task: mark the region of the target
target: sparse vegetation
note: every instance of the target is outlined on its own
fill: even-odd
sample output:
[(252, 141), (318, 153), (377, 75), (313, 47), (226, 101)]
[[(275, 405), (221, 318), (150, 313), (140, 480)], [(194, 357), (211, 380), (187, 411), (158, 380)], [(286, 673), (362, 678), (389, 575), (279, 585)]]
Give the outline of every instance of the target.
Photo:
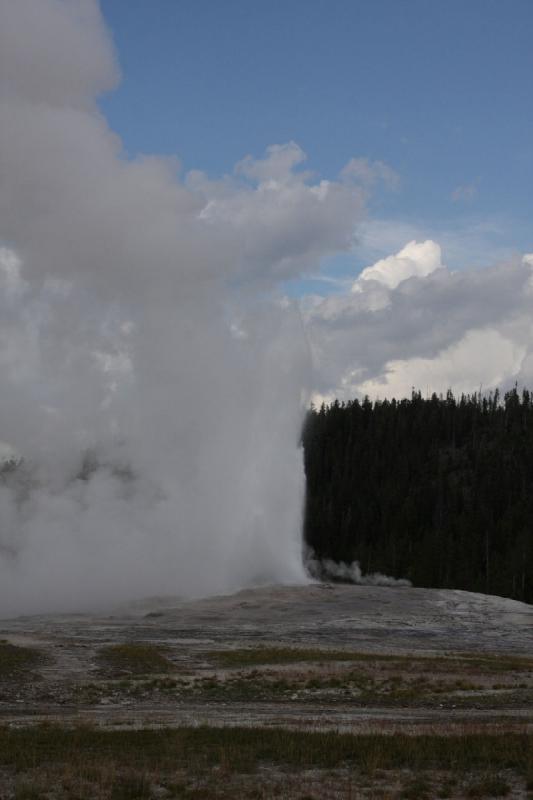
[(504, 655), (483, 655), (466, 653), (440, 656), (404, 655), (312, 648), (282, 647), (249, 647), (207, 652), (206, 657), (222, 667), (231, 668), (269, 664), (285, 664), (302, 662), (318, 662), (353, 661), (393, 663), (416, 671), (417, 665), (426, 670), (429, 666), (432, 672), (451, 672), (455, 669), (496, 673), (514, 671), (533, 671), (533, 658)]
[(428, 780), (427, 777), (422, 775), (423, 776), (417, 776), (408, 780), (402, 789), (399, 796), (401, 800), (425, 800), (430, 797), (429, 793), (431, 790), (431, 784)]
[(128, 643), (108, 646), (100, 649), (98, 659), (100, 666), (112, 674), (125, 674), (142, 675), (168, 673), (175, 670), (175, 666), (167, 657), (164, 650), (153, 645), (138, 643)]
[[(63, 627), (45, 652), (46, 639), (40, 637), (42, 652), (9, 646), (4, 648), (21, 680), (0, 683), (0, 703), (6, 720), (19, 725), (31, 710), (50, 718), (73, 720), (73, 711), (116, 729), (45, 727), (0, 730), (0, 797), (9, 800), (164, 800), (179, 798), (210, 800), (255, 800), (279, 797), (289, 800), (333, 797), (343, 800), (407, 800), (414, 798), (502, 797), (524, 792), (533, 772), (533, 738), (527, 734), (527, 710), (533, 702), (533, 658), (463, 652), (365, 652), (350, 649), (351, 638), (335, 635), (291, 640), (251, 635), (205, 637), (165, 622), (156, 641), (139, 618), (117, 638), (114, 619), (109, 626), (98, 626), (95, 638), (79, 636), (81, 622), (75, 621), (70, 639)], [(176, 730), (133, 730), (131, 726), (192, 718), (221, 724), (244, 724), (244, 728), (180, 728)], [(345, 735), (327, 732), (343, 718), (352, 719), (360, 729), (377, 731), (372, 735)], [(37, 684), (34, 671), (23, 666), (46, 654), (47, 663)], [(289, 731), (277, 728), (285, 718), (300, 729)], [(403, 719), (409, 726), (409, 736), (398, 735)], [(366, 727), (367, 713), (357, 708), (372, 708), (372, 722)], [(317, 719), (321, 732), (309, 733), (309, 726)], [(272, 728), (255, 729), (258, 718)], [(23, 629), (12, 642), (25, 642)], [(485, 709), (495, 712), (487, 720)]]
[(37, 666), (42, 659), (42, 657), (38, 650), (31, 648), (14, 645), (4, 640), (0, 641), (0, 680), (21, 680), (25, 678), (31, 670)]
[(42, 800), (43, 791), (39, 785), (34, 785), (27, 782), (22, 782), (15, 787), (14, 796), (14, 800)]
[(452, 796), (457, 783), (457, 779), (452, 777), (447, 777), (440, 785), (437, 791), (436, 796), (443, 799), (448, 798)]
[(69, 729), (46, 725), (18, 730), (0, 729), (0, 776), (12, 775), (12, 790), (4, 796), (18, 800), (34, 800), (47, 796), (53, 787), (54, 797), (86, 799), (97, 797), (107, 800), (146, 800), (157, 797), (192, 798), (272, 797), (277, 793), (263, 790), (279, 775), (279, 788), (293, 779), (294, 791), (282, 793), (284, 797), (321, 796), (320, 792), (306, 792), (301, 777), (312, 769), (316, 785), (337, 785), (340, 797), (349, 797), (353, 786), (362, 785), (371, 789), (374, 783), (389, 787), (399, 780), (400, 790), (398, 795), (384, 794), (406, 799), (453, 795), (460, 783), (462, 797), (502, 797), (509, 792), (509, 781), (501, 777), (499, 770), (525, 785), (525, 777), (533, 762), (533, 735), (412, 736), (362, 735), (297, 732), (282, 730), (238, 728), (190, 728), (130, 731), (109, 731), (89, 727)]
[[(503, 709), (533, 704), (533, 663), (530, 659), (459, 656), (448, 657), (398, 656), (305, 648), (267, 647), (212, 651), (206, 655), (214, 669), (206, 668), (205, 662), (198, 668), (180, 669), (179, 675), (164, 671), (175, 668), (164, 652), (150, 648), (148, 659), (146, 647), (121, 646), (104, 650), (105, 660), (100, 652), (101, 679), (78, 685), (73, 694), (77, 703), (93, 704), (105, 698), (111, 702), (120, 702), (123, 698), (168, 702), (172, 699), (230, 702), (310, 702), (345, 703), (385, 707), (480, 708)], [(496, 687), (491, 677), (493, 671), (500, 675)]]
[(111, 731), (86, 726), (71, 729), (45, 724), (39, 726), (21, 729), (0, 728), (0, 764), (21, 770), (49, 763), (79, 761), (92, 766), (106, 760), (123, 760), (152, 769), (173, 765), (231, 764), (234, 770), (246, 771), (263, 762), (299, 767), (333, 768), (349, 764), (364, 768), (382, 769), (401, 768), (468, 770), (504, 767), (516, 769), (525, 775), (533, 764), (533, 734), (480, 734), (449, 736), (367, 735), (246, 728), (183, 727), (175, 729)]
[[(306, 662), (349, 661), (362, 660), (375, 660), (376, 656), (371, 654), (359, 653), (341, 650), (333, 650), (313, 648), (271, 647), (257, 647), (255, 648), (241, 648), (228, 650), (214, 651), (207, 653), (207, 657), (221, 666), (229, 668), (270, 664), (284, 664)], [(386, 660), (392, 657), (384, 656)]]
[(470, 798), (503, 797), (507, 796), (510, 792), (510, 787), (507, 781), (498, 776), (488, 775), (471, 783), (466, 789), (466, 796)]

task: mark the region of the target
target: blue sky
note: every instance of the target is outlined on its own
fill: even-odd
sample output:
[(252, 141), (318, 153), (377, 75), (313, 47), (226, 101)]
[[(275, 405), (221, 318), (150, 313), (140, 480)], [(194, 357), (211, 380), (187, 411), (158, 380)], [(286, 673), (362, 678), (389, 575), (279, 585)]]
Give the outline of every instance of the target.
[[(441, 3), (424, 0), (268, 0), (102, 0), (102, 10), (115, 38), (123, 76), (120, 88), (101, 102), (112, 127), (121, 135), (128, 153), (147, 152), (177, 154), (186, 169), (203, 169), (213, 176), (228, 172), (246, 154), (261, 155), (267, 145), (295, 140), (307, 154), (309, 168), (326, 177), (333, 177), (352, 155), (385, 161), (400, 175), (399, 191), (376, 191), (370, 202), (370, 218), (389, 221), (398, 233), (393, 245), (401, 246), (402, 230), (443, 239), (444, 252), (452, 266), (478, 265), (511, 252), (533, 250), (531, 223), (533, 207), (533, 3), (529, 0), (447, 0)], [(335, 270), (348, 273), (374, 254), (363, 248), (353, 259), (338, 259)]]

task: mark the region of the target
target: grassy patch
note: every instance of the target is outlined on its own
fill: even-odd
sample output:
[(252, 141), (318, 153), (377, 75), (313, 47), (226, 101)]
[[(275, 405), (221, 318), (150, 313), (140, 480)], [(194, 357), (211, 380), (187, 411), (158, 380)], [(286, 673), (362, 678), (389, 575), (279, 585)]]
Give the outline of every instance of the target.
[(430, 797), (431, 785), (425, 776), (417, 776), (410, 779), (403, 787), (399, 795), (400, 800), (426, 800)]
[(88, 727), (68, 729), (47, 725), (23, 729), (0, 729), (0, 763), (18, 770), (56, 762), (94, 763), (127, 761), (145, 769), (175, 765), (191, 766), (231, 764), (233, 769), (248, 771), (263, 763), (310, 768), (332, 768), (348, 765), (364, 768), (371, 764), (373, 769), (409, 768), (424, 769), (452, 769), (456, 770), (514, 768), (525, 775), (533, 763), (533, 734), (480, 734), (449, 736), (427, 735), (423, 736), (367, 734), (357, 735), (328, 732), (295, 732), (281, 729), (187, 727), (172, 729), (129, 731), (109, 731)]
[[(88, 727), (68, 729), (47, 725), (23, 729), (0, 728), (0, 776), (15, 783), (15, 790), (5, 795), (20, 800), (95, 800), (155, 800), (159, 798), (196, 798), (204, 800), (255, 800), (266, 797), (281, 797), (293, 800), (331, 796), (353, 798), (352, 787), (366, 788), (361, 798), (423, 798), (456, 796), (457, 785), (463, 787), (462, 797), (504, 797), (507, 784), (498, 777), (498, 770), (525, 784), (527, 772), (533, 762), (533, 736), (527, 734), (446, 736), (358, 735), (249, 728), (191, 728), (127, 731), (112, 731)], [(390, 794), (394, 785), (400, 785), (400, 793)]]
[[(256, 668), (197, 678), (188, 683), (177, 684), (171, 688), (183, 696), (201, 697), (205, 699), (231, 701), (270, 701), (297, 700), (313, 702), (322, 698), (330, 702), (345, 702), (348, 696), (351, 703), (406, 707), (417, 706), (434, 706), (448, 703), (467, 708), (485, 701), (492, 707), (494, 700), (492, 695), (485, 697), (483, 686), (468, 681), (428, 677), (424, 674), (387, 674), (374, 670), (369, 665), (320, 671), (313, 669), (276, 670), (274, 666), (266, 666), (262, 669)], [(500, 706), (509, 700), (509, 692), (499, 700)], [(456, 694), (467, 691), (467, 695)]]
[(445, 661), (450, 664), (484, 673), (521, 672), (529, 672), (533, 671), (533, 658), (518, 656), (489, 654), (485, 655), (473, 654), (464, 654), (460, 656), (450, 656)]
[(108, 646), (101, 649), (98, 654), (99, 664), (108, 671), (114, 674), (125, 674), (138, 675), (157, 674), (173, 672), (176, 668), (161, 649), (155, 646), (141, 643), (129, 643)]
[(36, 649), (13, 645), (6, 641), (0, 641), (0, 680), (17, 680), (15, 679), (26, 677), (28, 672), (37, 666), (42, 659), (41, 654)]
[(18, 784), (15, 789), (14, 800), (41, 800), (44, 792), (44, 790), (39, 786), (34, 785), (30, 783), (23, 783)]
[(150, 790), (150, 782), (146, 775), (133, 773), (133, 774), (123, 776), (112, 784), (111, 791), (111, 796), (110, 800), (144, 800), (149, 798), (153, 795)]
[(436, 794), (437, 797), (442, 799), (449, 798), (453, 795), (457, 782), (455, 778), (446, 778), (441, 784)]
[(486, 655), (470, 654), (447, 656), (414, 656), (395, 655), (314, 648), (278, 647), (256, 647), (207, 652), (207, 658), (222, 667), (231, 668), (269, 664), (284, 664), (314, 662), (353, 662), (382, 663), (388, 666), (408, 667), (414, 671), (418, 669), (447, 673), (452, 671), (465, 672), (493, 673), (533, 671), (533, 659), (525, 657), (516, 657), (505, 655)]
[(504, 797), (510, 793), (511, 788), (505, 780), (498, 776), (488, 775), (471, 783), (466, 789), (466, 797), (471, 798)]

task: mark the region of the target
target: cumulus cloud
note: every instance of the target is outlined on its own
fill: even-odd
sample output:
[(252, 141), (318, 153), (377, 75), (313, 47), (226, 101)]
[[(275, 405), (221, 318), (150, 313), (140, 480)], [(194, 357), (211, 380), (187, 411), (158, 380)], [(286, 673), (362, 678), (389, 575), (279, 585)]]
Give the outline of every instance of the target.
[(396, 288), (401, 282), (411, 277), (425, 277), (435, 270), (443, 266), (441, 262), (441, 247), (430, 239), (420, 243), (412, 240), (396, 254), (380, 260), (373, 265), (364, 269), (352, 287), (353, 292), (362, 290), (362, 281), (375, 281), (392, 289)]
[(128, 159), (97, 107), (96, 97), (116, 84), (118, 72), (115, 55), (97, 3), (92, 0), (6, 0), (0, 6), (0, 48), (4, 86), (0, 110), (0, 367), (3, 375), (0, 408), (0, 458), (23, 458), (19, 466), (0, 475), (0, 613), (81, 607), (152, 593), (202, 594), (229, 590), (261, 580), (305, 581), (301, 555), (301, 514), (304, 480), (298, 441), (303, 408), (302, 393), (311, 383), (308, 350), (295, 304), (281, 301), (278, 281), (315, 268), (324, 255), (348, 249), (363, 208), (363, 191), (343, 180), (319, 180), (300, 168), (305, 156), (295, 143), (270, 147), (263, 159), (245, 158), (230, 176), (214, 181), (199, 172), (180, 177), (177, 161), (153, 157)]
[(505, 337), (500, 331), (489, 328), (467, 331), (457, 342), (441, 351), (433, 358), (409, 358), (387, 362), (385, 374), (378, 379), (370, 379), (363, 382), (360, 387), (361, 392), (370, 396), (393, 397), (408, 397), (414, 387), (423, 391), (443, 391), (451, 386), (456, 393), (470, 393), (474, 391), (497, 387), (518, 374), (527, 350), (527, 344)]
[(246, 279), (267, 273), (271, 279), (292, 279), (325, 257), (337, 252), (350, 250), (354, 241), (354, 222), (362, 217), (364, 206), (364, 194), (357, 187), (345, 185), (342, 181), (321, 180), (312, 183), (310, 173), (296, 169), (307, 158), (300, 147), (291, 141), (289, 144), (270, 146), (264, 158), (256, 159), (249, 156), (235, 166), (235, 175), (214, 183), (199, 172), (189, 176), (187, 185), (203, 198), (202, 221), (208, 224), (210, 230), (239, 245), (234, 250), (233, 268), (238, 275)]
[(482, 269), (451, 271), (443, 264), (440, 247), (435, 241), (410, 242), (396, 254), (380, 260), (363, 271), (348, 291), (308, 305), (304, 313), (317, 372), (315, 401), (336, 396), (345, 399), (366, 394), (376, 397), (408, 396), (413, 388), (431, 392), (469, 392), (509, 385), (517, 381), (529, 384), (533, 378), (533, 327), (531, 320), (533, 305), (532, 260), (530, 255)]
[(463, 215), (462, 220), (455, 220), (453, 225), (439, 224), (417, 224), (411, 221), (366, 217), (357, 227), (357, 255), (360, 262), (370, 264), (402, 249), (410, 241), (422, 242), (429, 239), (439, 244), (446, 255), (446, 265), (452, 269), (461, 269), (476, 267), (483, 268), (516, 256), (517, 247), (510, 246), (509, 242), (515, 240), (527, 241), (527, 233), (518, 227), (514, 228), (510, 219), (495, 216), (482, 218)]
[(2, 42), (0, 61), (3, 95), (13, 100), (80, 108), (93, 107), (97, 95), (114, 87), (118, 81), (119, 73), (109, 33), (106, 29), (96, 3), (91, 0), (76, 0), (71, 6), (63, 0), (3, 0), (0, 15)]

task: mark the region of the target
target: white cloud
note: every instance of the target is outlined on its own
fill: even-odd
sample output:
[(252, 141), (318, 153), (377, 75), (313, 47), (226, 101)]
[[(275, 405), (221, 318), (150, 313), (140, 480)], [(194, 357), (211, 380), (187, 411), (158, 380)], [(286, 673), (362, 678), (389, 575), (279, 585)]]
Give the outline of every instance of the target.
[(362, 271), (357, 281), (353, 284), (352, 291), (362, 291), (362, 281), (375, 281), (392, 289), (397, 287), (401, 282), (411, 277), (424, 277), (443, 266), (441, 262), (441, 248), (437, 243), (430, 240), (422, 242), (411, 241), (396, 254), (380, 260)]
[(401, 249), (406, 242), (414, 240), (419, 242), (429, 239), (439, 243), (445, 256), (445, 262), (451, 269), (483, 268), (515, 256), (518, 248), (509, 246), (510, 241), (528, 241), (530, 231), (512, 227), (513, 223), (508, 219), (492, 217), (486, 218), (476, 218), (469, 216), (458, 221), (451, 227), (422, 224), (416, 225), (402, 220), (367, 218), (360, 223), (357, 230), (357, 248), (355, 255), (361, 260), (371, 263)]
[(62, 0), (4, 0), (0, 6), (0, 29), (1, 33), (0, 66), (3, 94), (17, 101), (75, 107), (93, 106), (95, 96), (116, 86), (119, 75), (110, 36), (104, 25), (97, 3), (90, 0), (73, 0), (67, 3)]
[(499, 331), (489, 328), (469, 331), (456, 343), (445, 349), (432, 358), (415, 358), (388, 362), (385, 366), (384, 374), (379, 380), (373, 379), (364, 381), (359, 388), (359, 392), (375, 397), (404, 397), (409, 396), (413, 388), (426, 392), (436, 392), (444, 393), (451, 387), (456, 394), (493, 389), (518, 376), (527, 350), (527, 345), (504, 337)]
[(250, 155), (241, 160), (235, 167), (235, 172), (253, 180), (262, 185), (271, 186), (289, 182), (293, 179), (299, 180), (294, 174), (294, 168), (306, 160), (306, 156), (304, 152), (294, 141), (285, 144), (268, 146), (264, 159), (257, 159)]
[(0, 246), (0, 290), (4, 290), (6, 297), (12, 298), (24, 291), (25, 285), (24, 281), (22, 281), (20, 272), (21, 268), (21, 262), (15, 252), (9, 248)]
[(430, 241), (423, 243), (410, 243), (398, 253), (371, 266), (355, 282), (351, 292), (332, 296), (306, 306), (304, 314), (316, 368), (316, 399), (336, 396), (346, 399), (366, 393), (382, 397), (409, 395), (413, 387), (425, 391), (445, 392), (449, 388), (457, 392), (487, 389), (518, 382), (529, 383), (533, 378), (533, 305), (532, 260), (529, 255), (488, 268), (463, 271), (451, 271), (442, 265), (439, 245)]
[(294, 142), (269, 147), (264, 158), (256, 160), (250, 156), (237, 164), (234, 175), (218, 182), (209, 181), (203, 174), (196, 172), (187, 177), (188, 185), (204, 203), (198, 217), (208, 225), (211, 233), (226, 239), (227, 244), (235, 246), (232, 268), (236, 275), (262, 274), (276, 280), (293, 278), (319, 264), (326, 256), (343, 251), (349, 251), (353, 244), (355, 224), (362, 218), (364, 209), (364, 194), (356, 187), (340, 181), (320, 180), (313, 182), (310, 173), (296, 169), (307, 157)]

